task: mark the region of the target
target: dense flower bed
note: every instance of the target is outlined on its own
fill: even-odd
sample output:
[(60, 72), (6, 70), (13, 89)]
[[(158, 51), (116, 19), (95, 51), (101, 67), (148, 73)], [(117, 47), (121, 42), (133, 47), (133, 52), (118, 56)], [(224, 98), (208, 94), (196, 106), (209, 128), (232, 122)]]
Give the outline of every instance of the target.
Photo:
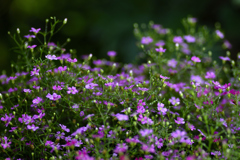
[(230, 58), (230, 52), (227, 51), (226, 57), (219, 57), (222, 61), (222, 65), (218, 65), (216, 61), (212, 61), (212, 55), (211, 48), (221, 43), (224, 49), (230, 48), (231, 44), (225, 39), (222, 30), (217, 25), (216, 31), (210, 32), (205, 26), (196, 27), (196, 18), (189, 17), (183, 20), (185, 31), (178, 30), (176, 34), (171, 30), (154, 23), (140, 27), (134, 23), (134, 33), (139, 41), (137, 45), (143, 50), (141, 57), (146, 61), (142, 64), (122, 64), (114, 61), (117, 55), (115, 51), (108, 51), (109, 60), (98, 59), (92, 54), (84, 56), (80, 59), (76, 57), (74, 50), (67, 51), (64, 47), (70, 40), (63, 44), (57, 44), (51, 41), (52, 36), (67, 23), (67, 18), (62, 22), (53, 17), (46, 21), (45, 30), (38, 28), (31, 28), (29, 35), (21, 36), (19, 28), (16, 35), (10, 35), (17, 43), (15, 51), (18, 55), (18, 62), (12, 64), (13, 73), (10, 77), (3, 73), (0, 77), (1, 84), (0, 91), (0, 113), (1, 121), (0, 128), (1, 144), (0, 154), (2, 159), (76, 159), (81, 160), (104, 159), (138, 160), (147, 159), (236, 159), (240, 158), (239, 134), (240, 126), (239, 115), (239, 78), (240, 72), (238, 63)]

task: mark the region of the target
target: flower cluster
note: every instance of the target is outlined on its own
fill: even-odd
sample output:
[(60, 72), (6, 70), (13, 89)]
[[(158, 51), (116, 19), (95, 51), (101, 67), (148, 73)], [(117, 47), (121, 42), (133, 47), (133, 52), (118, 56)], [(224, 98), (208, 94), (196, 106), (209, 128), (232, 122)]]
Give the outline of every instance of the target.
[[(187, 32), (182, 31), (175, 35), (168, 29), (159, 24), (151, 24), (149, 30), (143, 31), (135, 25), (134, 32), (145, 55), (143, 64), (122, 64), (115, 61), (116, 51), (107, 51), (108, 59), (98, 59), (92, 54), (86, 55), (79, 58), (57, 43), (45, 40), (51, 38), (57, 30), (53, 26), (51, 31), (31, 28), (31, 33), (25, 36), (23, 46), (19, 46), (19, 53), (23, 59), (19, 64), (14, 65), (17, 72), (8, 76), (4, 74), (0, 76), (0, 130), (0, 154), (2, 159), (16, 159), (20, 160), (35, 159), (55, 159), (98, 160), (108, 159), (113, 160), (119, 159), (123, 160), (132, 159), (136, 160), (151, 159), (239, 159), (240, 115), (239, 101), (240, 89), (239, 81), (240, 69), (239, 60), (235, 61), (231, 59), (229, 50), (226, 55), (218, 56), (222, 61), (221, 65), (214, 62), (211, 52), (211, 47), (208, 43), (210, 37), (212, 47), (216, 47), (221, 42), (224, 49), (230, 48), (231, 44), (226, 40), (223, 31), (219, 28), (212, 32), (196, 27), (197, 18), (189, 17), (183, 20)], [(43, 38), (43, 43), (38, 43), (41, 37), (49, 36), (49, 38)], [(61, 24), (64, 25), (68, 22), (66, 18)], [(54, 24), (61, 23), (53, 18)], [(11, 36), (16, 41), (15, 36)]]

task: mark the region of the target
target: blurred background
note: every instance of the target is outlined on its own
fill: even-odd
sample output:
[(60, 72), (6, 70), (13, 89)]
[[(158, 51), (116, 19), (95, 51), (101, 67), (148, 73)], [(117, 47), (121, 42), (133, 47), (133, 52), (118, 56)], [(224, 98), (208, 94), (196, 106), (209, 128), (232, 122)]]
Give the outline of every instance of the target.
[(45, 19), (55, 15), (59, 19), (69, 18), (66, 26), (56, 35), (54, 40), (59, 41), (62, 45), (67, 38), (71, 38), (71, 42), (66, 47), (66, 49), (76, 49), (78, 56), (91, 53), (99, 58), (105, 58), (108, 50), (115, 50), (118, 54), (118, 61), (129, 63), (135, 58), (139, 51), (136, 45), (136, 40), (133, 34), (133, 23), (148, 23), (152, 20), (154, 23), (161, 24), (165, 27), (175, 29), (182, 27), (181, 19), (190, 15), (197, 18), (199, 24), (206, 25), (210, 28), (214, 29), (215, 22), (219, 22), (225, 34), (226, 39), (228, 39), (232, 45), (231, 56), (236, 59), (236, 55), (240, 50), (240, 0), (151, 0), (65, 0), (0, 0), (0, 75), (4, 69), (9, 73), (11, 68), (10, 65), (13, 60), (15, 55), (11, 49), (16, 46), (14, 42), (6, 32), (16, 33), (16, 28), (20, 28), (22, 36), (28, 34), (31, 27), (40, 28), (44, 29)]

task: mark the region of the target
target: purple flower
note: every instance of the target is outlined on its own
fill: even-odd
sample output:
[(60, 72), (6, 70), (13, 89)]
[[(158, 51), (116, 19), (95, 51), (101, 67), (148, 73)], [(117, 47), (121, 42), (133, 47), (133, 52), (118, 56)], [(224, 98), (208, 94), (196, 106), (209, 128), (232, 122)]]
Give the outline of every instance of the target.
[(34, 99), (33, 99), (32, 103), (33, 101), (33, 104), (39, 104), (42, 100), (42, 98), (38, 97)]
[(218, 37), (222, 39), (224, 38), (224, 35), (221, 31), (217, 30), (215, 31)]
[(29, 32), (33, 32), (37, 34), (41, 29), (41, 28), (36, 29), (32, 27), (31, 26), (31, 30), (29, 30)]
[(75, 160), (94, 160), (94, 158), (89, 156), (85, 150), (81, 151), (78, 151), (77, 153), (77, 157), (76, 155)]
[(10, 148), (10, 146), (11, 142), (7, 142), (8, 140), (8, 139), (5, 135), (3, 139), (1, 142), (2, 142), (1, 145), (4, 149), (9, 148)]
[(22, 90), (26, 93), (31, 93), (32, 90), (28, 89), (27, 89)]
[(51, 95), (49, 92), (46, 97), (50, 99), (51, 100), (55, 101), (61, 98), (61, 95), (56, 95), (58, 94), (54, 93)]
[(47, 55), (44, 57), (50, 60), (58, 60), (58, 58), (54, 55)]
[(194, 56), (190, 59), (194, 62), (201, 62), (200, 58), (195, 56)]
[(27, 129), (35, 131), (40, 127), (36, 127), (33, 123), (32, 125), (27, 125)]
[(94, 116), (94, 114), (90, 114), (88, 115), (83, 119), (85, 120), (93, 116)]
[(142, 137), (144, 137), (152, 133), (154, 131), (151, 129), (143, 129), (145, 130), (141, 130), (139, 131)]
[(145, 113), (145, 109), (144, 106), (139, 105), (141, 106), (139, 106), (138, 104), (137, 109), (137, 113)]
[(12, 119), (12, 118), (16, 117), (10, 113), (9, 116), (6, 114), (5, 113), (5, 117), (1, 117), (1, 121), (3, 121), (7, 124), (4, 125), (7, 127)]
[(147, 144), (142, 144), (142, 150), (147, 152), (154, 153), (155, 153), (155, 151), (154, 144), (150, 145), (152, 146), (145, 145)]
[(221, 154), (221, 152), (219, 151), (218, 151), (211, 152), (211, 155), (213, 155), (216, 156), (214, 155), (220, 156)]
[(212, 72), (207, 72), (205, 78), (210, 79), (215, 79), (216, 77), (215, 73), (211, 71)]
[(227, 48), (227, 49), (231, 49), (232, 47), (231, 43), (229, 41), (225, 40), (224, 41), (223, 46)]
[(64, 139), (66, 137), (64, 136), (65, 134), (63, 131), (62, 133), (59, 131), (56, 132), (58, 133), (54, 136), (58, 139)]
[(171, 136), (174, 138), (180, 138), (186, 135), (187, 133), (184, 131), (176, 130), (176, 131), (171, 133)]
[(84, 112), (82, 110), (80, 113), (81, 118), (83, 115), (84, 117)]
[(70, 131), (65, 125), (61, 124), (59, 124), (62, 130), (67, 131), (65, 132), (70, 132)]
[(169, 79), (171, 78), (160, 75), (160, 78), (165, 79)]
[(202, 136), (206, 137), (204, 133), (199, 129), (197, 129), (201, 134)]
[(161, 47), (165, 45), (165, 42), (161, 40), (162, 41), (160, 41), (155, 44), (158, 48), (159, 47), (161, 46)]
[(27, 46), (27, 48), (33, 49), (38, 45), (35, 45), (29, 46), (31, 45)]
[(33, 68), (33, 72), (32, 70), (30, 76), (37, 75), (38, 77), (39, 74), (39, 70), (41, 69)]
[(108, 51), (107, 54), (109, 57), (115, 57), (116, 56), (116, 52), (114, 51)]
[(160, 52), (164, 53), (166, 50), (167, 49), (163, 49), (162, 47), (154, 49), (158, 52)]
[(176, 68), (177, 63), (179, 63), (174, 59), (172, 59), (168, 61), (168, 66), (174, 68)]
[(152, 38), (148, 36), (149, 37), (142, 37), (141, 42), (143, 44), (149, 44), (153, 42), (153, 39)]
[(115, 115), (118, 120), (121, 121), (126, 121), (130, 118), (126, 115), (117, 113), (116, 115)]
[(231, 58), (227, 57), (220, 56), (218, 57), (224, 61), (230, 61), (230, 59)]
[(178, 116), (176, 121), (174, 118), (175, 122), (175, 123), (180, 124), (185, 124), (184, 118), (179, 117)]
[(75, 57), (74, 59), (68, 58), (67, 61), (71, 63), (73, 63), (77, 62), (77, 59)]
[(58, 85), (59, 86), (54, 85), (52, 88), (54, 89), (52, 90), (62, 90), (62, 87)]
[(157, 104), (158, 106), (158, 111), (160, 111), (164, 116), (166, 114), (167, 110), (168, 109), (164, 108), (164, 104), (163, 103), (159, 103)]
[(30, 34), (23, 36), (28, 39), (37, 37), (34, 35), (28, 35)]
[(196, 38), (190, 35), (186, 35), (185, 37), (184, 35), (184, 39), (189, 43), (194, 43), (196, 39), (194, 39)]
[(140, 114), (138, 120), (139, 121), (143, 124), (147, 124), (152, 125), (153, 123), (153, 121), (149, 118), (145, 116), (144, 118), (142, 115), (143, 114)]
[(202, 79), (202, 77), (198, 75), (194, 76), (196, 75), (191, 75), (191, 76), (190, 80), (193, 81), (193, 79), (196, 83), (203, 84), (204, 82)]
[(126, 144), (127, 143), (123, 143), (121, 144), (117, 144), (116, 148), (114, 150), (115, 153), (120, 153), (121, 152), (122, 153), (127, 151), (128, 147)]
[(169, 101), (172, 105), (176, 106), (174, 105), (179, 105), (180, 103), (180, 99), (179, 98), (171, 97), (171, 99), (169, 99)]
[(195, 126), (193, 125), (189, 123), (188, 122), (188, 126), (191, 131), (195, 130), (197, 128), (193, 127)]
[(72, 86), (73, 87), (68, 87), (68, 89), (67, 93), (70, 94), (74, 94), (78, 93), (78, 89), (77, 91), (76, 87)]
[(86, 84), (85, 88), (88, 89), (94, 89), (94, 87), (98, 86), (98, 84), (92, 83), (88, 83), (90, 84)]
[(179, 44), (183, 43), (183, 40), (181, 36), (175, 36), (173, 39), (174, 44), (175, 43), (179, 43)]

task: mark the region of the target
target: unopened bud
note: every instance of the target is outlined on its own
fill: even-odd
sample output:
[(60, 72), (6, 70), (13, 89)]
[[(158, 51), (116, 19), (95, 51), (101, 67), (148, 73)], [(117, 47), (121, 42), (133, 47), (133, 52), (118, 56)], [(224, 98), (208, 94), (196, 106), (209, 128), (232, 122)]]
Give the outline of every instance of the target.
[(20, 34), (20, 30), (21, 29), (17, 28), (17, 33)]
[(64, 26), (67, 22), (67, 18), (65, 18), (63, 22)]

